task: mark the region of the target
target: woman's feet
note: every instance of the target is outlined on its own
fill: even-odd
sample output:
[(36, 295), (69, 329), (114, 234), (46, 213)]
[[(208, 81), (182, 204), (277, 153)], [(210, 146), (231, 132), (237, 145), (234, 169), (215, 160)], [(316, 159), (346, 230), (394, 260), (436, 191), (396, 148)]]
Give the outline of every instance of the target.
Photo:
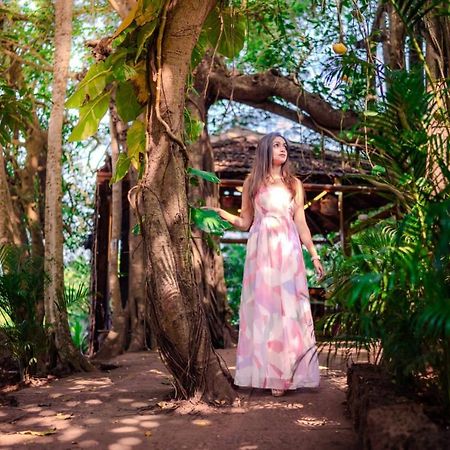
[(280, 397), (284, 395), (285, 394), (285, 390), (279, 389), (272, 389), (271, 392), (272, 392), (272, 396), (276, 397)]

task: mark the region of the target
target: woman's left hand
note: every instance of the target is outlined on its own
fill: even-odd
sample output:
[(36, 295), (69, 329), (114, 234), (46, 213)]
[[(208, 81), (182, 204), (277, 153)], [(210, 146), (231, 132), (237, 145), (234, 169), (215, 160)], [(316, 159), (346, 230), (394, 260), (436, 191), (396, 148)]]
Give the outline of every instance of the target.
[(318, 278), (319, 280), (323, 277), (325, 272), (321, 263), (320, 260), (316, 259), (313, 262), (314, 267)]

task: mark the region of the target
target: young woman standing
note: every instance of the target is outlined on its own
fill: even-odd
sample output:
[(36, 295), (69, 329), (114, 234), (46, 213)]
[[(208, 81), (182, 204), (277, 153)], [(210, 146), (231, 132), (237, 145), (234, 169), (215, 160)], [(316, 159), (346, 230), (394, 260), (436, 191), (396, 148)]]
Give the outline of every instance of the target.
[(215, 208), (222, 218), (229, 221), (236, 229), (249, 230), (240, 309), (240, 321), (235, 380), (236, 385), (271, 389), (274, 396), (281, 396), (288, 390), (304, 387), (318, 387), (320, 382), (318, 357), (301, 244), (305, 245), (311, 256), (316, 272), (320, 278), (323, 274), (323, 269), (312, 240), (310, 231), (306, 223), (304, 209), (304, 194), (301, 182), (291, 174), (288, 161), (289, 153), (288, 142), (278, 133), (270, 133), (262, 138), (257, 147), (252, 171), (244, 183), (242, 195), (242, 206), (240, 216), (233, 215), (220, 208)]

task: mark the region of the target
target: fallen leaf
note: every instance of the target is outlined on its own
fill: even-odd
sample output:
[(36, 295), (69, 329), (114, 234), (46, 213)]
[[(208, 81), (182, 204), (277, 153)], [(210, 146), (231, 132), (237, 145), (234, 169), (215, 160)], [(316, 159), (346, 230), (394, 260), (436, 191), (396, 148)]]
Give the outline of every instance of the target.
[(67, 420), (72, 418), (73, 417), (73, 413), (67, 414), (61, 413), (57, 413), (56, 416), (57, 419), (62, 420)]
[(157, 405), (158, 406), (162, 409), (174, 409), (177, 407), (173, 403), (161, 401), (162, 402), (158, 402)]
[(56, 428), (52, 428), (54, 429), (50, 429), (42, 431), (29, 430), (21, 431), (16, 432), (16, 434), (27, 435), (41, 436), (45, 436), (49, 435), (54, 434), (57, 432)]

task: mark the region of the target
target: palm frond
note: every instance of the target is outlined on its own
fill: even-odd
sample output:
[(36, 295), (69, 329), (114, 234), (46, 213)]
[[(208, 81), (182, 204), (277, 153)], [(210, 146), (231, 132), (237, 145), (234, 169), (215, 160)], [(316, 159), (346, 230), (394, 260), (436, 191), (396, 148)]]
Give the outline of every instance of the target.
[(423, 20), (427, 14), (434, 10), (439, 12), (439, 6), (447, 6), (447, 0), (391, 0), (391, 2), (407, 27), (411, 29), (419, 22)]

